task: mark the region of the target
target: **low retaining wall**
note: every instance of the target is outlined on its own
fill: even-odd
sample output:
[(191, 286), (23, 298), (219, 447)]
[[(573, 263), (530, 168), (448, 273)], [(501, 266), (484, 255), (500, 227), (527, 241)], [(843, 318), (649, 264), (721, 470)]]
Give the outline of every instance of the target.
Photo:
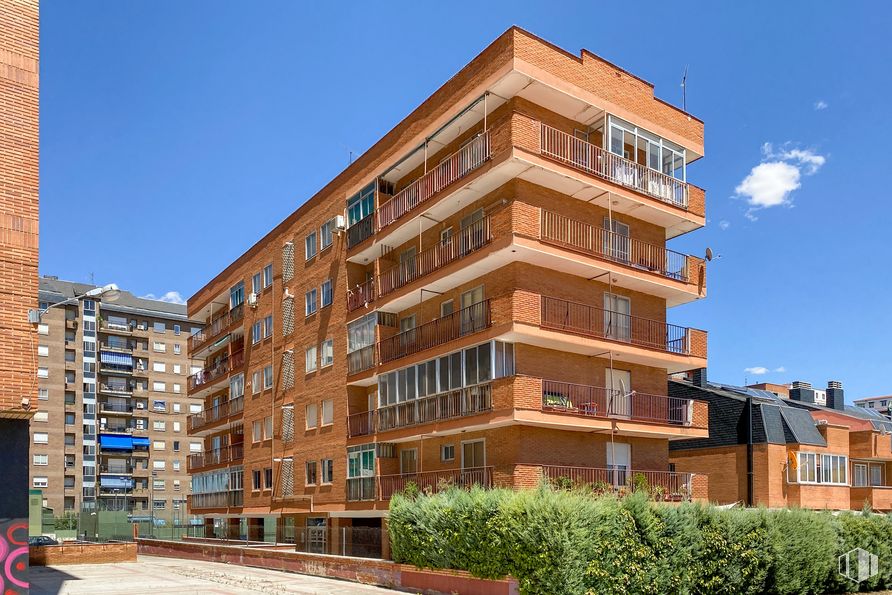
[(492, 580), (478, 579), (465, 572), (457, 571), (420, 569), (414, 566), (397, 564), (389, 561), (305, 553), (272, 548), (250, 547), (235, 545), (167, 541), (141, 538), (138, 542), (138, 550), (140, 554), (227, 563), (345, 580), (384, 587), (406, 589), (430, 595), (458, 593), (462, 595), (516, 595), (518, 591), (517, 583), (514, 579)]
[(29, 546), (29, 562), (31, 566), (42, 566), (76, 564), (97, 564), (119, 562), (135, 562), (137, 558), (137, 543), (80, 543), (45, 546)]

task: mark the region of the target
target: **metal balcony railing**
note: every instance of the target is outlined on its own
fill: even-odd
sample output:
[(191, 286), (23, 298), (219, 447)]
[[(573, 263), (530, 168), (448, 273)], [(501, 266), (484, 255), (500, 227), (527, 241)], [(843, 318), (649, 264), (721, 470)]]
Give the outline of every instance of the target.
[(346, 495), (347, 501), (364, 501), (375, 500), (377, 491), (376, 484), (376, 477), (356, 477), (346, 479)]
[(465, 388), (381, 407), (376, 411), (377, 431), (383, 431), (478, 414), (492, 410), (492, 383), (488, 382)]
[(244, 351), (238, 351), (221, 359), (218, 363), (207, 367), (191, 375), (188, 379), (189, 389), (191, 390), (214, 381), (226, 375), (231, 371), (241, 367), (244, 362)]
[(370, 435), (375, 431), (375, 411), (367, 411), (348, 415), (348, 436), (352, 437)]
[(348, 374), (355, 374), (372, 368), (376, 366), (376, 345), (372, 344), (354, 351), (347, 354), (347, 360)]
[(643, 490), (667, 500), (689, 500), (693, 497), (694, 480), (695, 474), (678, 472), (625, 469), (621, 467), (613, 468), (603, 468), (542, 465), (541, 469), (544, 477), (557, 487), (587, 487), (599, 492), (611, 491), (628, 492)]
[(190, 473), (200, 468), (240, 461), (243, 459), (244, 453), (243, 444), (236, 444), (199, 453), (190, 454), (187, 461), (187, 468)]
[(366, 239), (374, 234), (375, 215), (372, 213), (350, 226), (347, 230), (347, 248), (350, 249), (361, 243)]
[(590, 417), (613, 418), (686, 426), (692, 425), (694, 400), (631, 391), (625, 394), (621, 391), (601, 387), (569, 383), (550, 380), (542, 380), (542, 410)]
[(363, 308), (374, 302), (376, 297), (375, 283), (375, 279), (369, 279), (353, 288), (348, 291), (347, 300), (347, 308), (348, 312)]
[(618, 155), (545, 124), (541, 124), (541, 138), (540, 151), (544, 155), (595, 176), (608, 180), (669, 204), (682, 208), (687, 210), (689, 189), (686, 182)]
[(415, 328), (407, 330), (382, 341), (378, 345), (380, 360), (382, 364), (444, 344), (464, 336), (478, 332), (492, 325), (491, 310), (491, 300), (485, 300), (447, 315), (436, 319)]
[(241, 412), (244, 406), (244, 398), (240, 396), (224, 403), (206, 408), (201, 412), (189, 415), (188, 419), (190, 431), (196, 431), (206, 426)]
[(202, 348), (209, 342), (215, 339), (225, 331), (233, 324), (242, 320), (244, 312), (244, 304), (239, 304), (224, 314), (212, 320), (209, 325), (193, 334), (188, 339), (188, 349), (190, 353)]
[(455, 469), (382, 476), (378, 476), (379, 500), (390, 500), (393, 494), (402, 492), (411, 484), (423, 492), (429, 492), (436, 493), (446, 488), (455, 486), (469, 488), (475, 485), (485, 488), (491, 488), (493, 484), (492, 466), (482, 467)]

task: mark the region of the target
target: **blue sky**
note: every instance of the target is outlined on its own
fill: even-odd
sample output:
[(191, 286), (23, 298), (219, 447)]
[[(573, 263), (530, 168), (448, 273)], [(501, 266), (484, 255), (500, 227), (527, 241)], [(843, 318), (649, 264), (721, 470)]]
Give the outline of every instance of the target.
[(892, 4), (857, 2), (829, 6), (803, 2), (621, 2), (540, 3), (526, 8), (516, 2), (442, 3), (425, 12), (415, 3), (212, 2), (208, 1), (101, 2), (42, 1), (41, 62), (41, 272), (77, 281), (115, 282), (139, 295), (175, 292), (187, 298), (345, 167), (350, 151), (360, 154), (509, 26), (515, 23), (574, 53), (584, 47), (655, 84), (657, 96), (681, 105), (681, 73), (688, 66), (688, 109), (706, 122), (706, 157), (688, 170), (690, 181), (707, 189), (708, 228), (672, 241), (673, 249), (700, 255), (708, 245), (719, 256), (708, 269), (708, 299), (669, 311), (670, 321), (709, 330), (710, 378), (734, 383), (804, 379), (821, 386), (828, 379), (842, 380), (849, 398), (892, 392), (892, 358), (887, 339), (892, 329), (890, 250), (892, 167), (886, 160), (892, 129), (889, 116)]

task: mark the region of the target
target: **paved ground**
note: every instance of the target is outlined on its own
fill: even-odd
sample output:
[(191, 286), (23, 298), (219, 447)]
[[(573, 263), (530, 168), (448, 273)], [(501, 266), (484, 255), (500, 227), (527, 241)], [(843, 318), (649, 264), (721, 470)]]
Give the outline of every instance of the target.
[(117, 594), (140, 595), (183, 594), (216, 594), (236, 595), (261, 593), (270, 594), (327, 594), (336, 595), (359, 594), (395, 594), (391, 590), (348, 582), (290, 573), (209, 562), (195, 561), (141, 555), (135, 563), (69, 565), (53, 567), (31, 567), (31, 595), (82, 594)]

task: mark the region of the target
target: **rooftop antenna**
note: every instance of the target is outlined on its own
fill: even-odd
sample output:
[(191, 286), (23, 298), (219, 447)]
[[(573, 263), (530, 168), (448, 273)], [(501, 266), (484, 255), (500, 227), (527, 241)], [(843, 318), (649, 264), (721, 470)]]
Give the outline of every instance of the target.
[(682, 80), (681, 85), (683, 93), (683, 110), (687, 112), (686, 105), (686, 82), (688, 67), (686, 64), (684, 71)]

